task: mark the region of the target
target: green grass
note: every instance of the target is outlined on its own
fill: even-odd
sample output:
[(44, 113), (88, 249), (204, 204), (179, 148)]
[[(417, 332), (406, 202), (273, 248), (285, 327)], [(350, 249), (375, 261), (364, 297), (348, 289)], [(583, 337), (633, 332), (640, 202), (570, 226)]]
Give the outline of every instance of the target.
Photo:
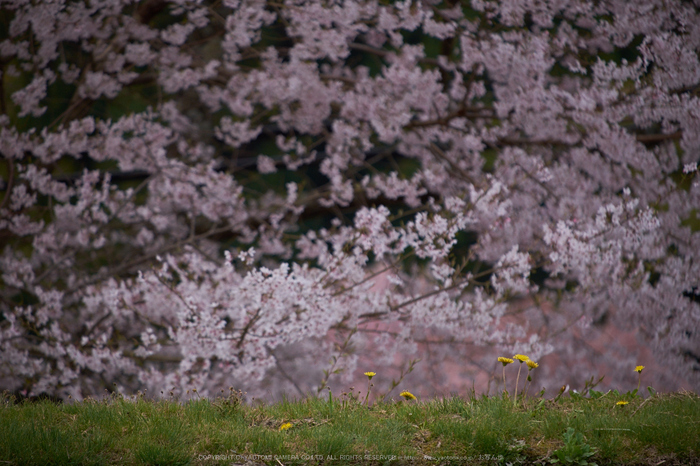
[[(693, 393), (657, 394), (646, 399), (613, 391), (603, 394), (594, 390), (591, 397), (566, 396), (556, 400), (529, 398), (515, 408), (512, 399), (499, 397), (444, 398), (424, 402), (404, 401), (377, 404), (369, 408), (354, 400), (332, 401), (313, 398), (252, 407), (241, 402), (238, 394), (215, 400), (197, 399), (184, 402), (173, 400), (150, 401), (141, 397), (127, 398), (116, 396), (100, 401), (90, 400), (80, 403), (57, 404), (47, 401), (18, 403), (7, 395), (0, 401), (0, 464), (18, 465), (85, 464), (171, 465), (226, 464), (406, 464), (582, 464), (615, 465), (700, 464), (700, 398)], [(289, 421), (293, 426), (280, 432), (279, 427)], [(629, 401), (624, 407), (616, 404), (622, 399)]]

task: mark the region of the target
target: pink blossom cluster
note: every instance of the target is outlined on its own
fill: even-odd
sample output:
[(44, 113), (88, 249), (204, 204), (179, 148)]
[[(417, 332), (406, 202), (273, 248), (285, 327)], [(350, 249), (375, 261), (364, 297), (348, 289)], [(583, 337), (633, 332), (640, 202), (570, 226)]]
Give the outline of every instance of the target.
[[(489, 374), (502, 350), (523, 353), (536, 360), (552, 352), (581, 359), (601, 357), (585, 345), (610, 322), (635, 333), (669, 371), (658, 380), (673, 386), (675, 376), (700, 391), (700, 174), (700, 3), (679, 0), (535, 1), (371, 0), (77, 1), (3, 1), (0, 48), (0, 389), (81, 399), (108, 389), (213, 393), (232, 385), (260, 397), (291, 389), (305, 395), (334, 381), (349, 384), (370, 352), (374, 363), (396, 368), (418, 358), (435, 372), (449, 359)], [(587, 377), (576, 363), (538, 371), (543, 385)], [(634, 382), (637, 353), (621, 351), (608, 364)], [(571, 329), (586, 321), (584, 333)]]

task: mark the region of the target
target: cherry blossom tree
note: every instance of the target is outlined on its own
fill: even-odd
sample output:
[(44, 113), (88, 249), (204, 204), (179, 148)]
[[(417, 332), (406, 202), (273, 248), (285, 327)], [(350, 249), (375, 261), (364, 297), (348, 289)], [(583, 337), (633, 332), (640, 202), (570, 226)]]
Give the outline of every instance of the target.
[[(700, 158), (700, 1), (367, 0), (75, 1), (2, 0), (0, 18), (0, 137), (2, 196), (0, 203), (0, 386), (10, 390), (76, 399), (114, 389), (184, 392), (194, 387), (204, 396), (233, 385), (259, 397), (282, 390), (319, 391), (337, 379), (345, 384), (364, 369), (411, 366), (417, 359), (437, 373), (448, 358), (492, 371), (501, 352), (518, 351), (536, 360), (552, 352), (570, 360), (601, 360), (585, 343), (608, 320), (637, 334), (667, 368), (700, 390), (700, 243), (698, 162)], [(610, 365), (635, 382), (636, 353), (622, 351)], [(580, 366), (570, 362), (543, 377), (581, 378)], [(487, 348), (489, 358), (475, 361), (466, 348)], [(356, 367), (370, 348), (375, 368)]]

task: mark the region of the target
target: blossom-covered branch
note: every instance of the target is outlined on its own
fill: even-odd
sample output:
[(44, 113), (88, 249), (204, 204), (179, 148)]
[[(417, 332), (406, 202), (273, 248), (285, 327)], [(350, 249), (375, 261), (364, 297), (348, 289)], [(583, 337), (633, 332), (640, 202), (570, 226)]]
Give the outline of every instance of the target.
[(2, 3), (0, 162), (0, 386), (11, 390), (78, 398), (113, 388), (212, 392), (232, 384), (260, 397), (277, 384), (301, 391), (325, 384), (334, 373), (351, 379), (363, 348), (371, 348), (375, 361), (390, 365), (429, 354), (433, 369), (464, 344), (503, 347), (540, 358), (556, 349), (560, 354), (576, 351), (565, 336), (573, 321), (593, 322), (592, 333), (608, 314), (622, 327), (638, 330), (666, 365), (700, 388), (699, 177), (700, 145), (700, 8), (692, 2), (662, 0), (553, 3), (529, 1), (304, 1), (228, 0), (213, 2), (106, 0)]

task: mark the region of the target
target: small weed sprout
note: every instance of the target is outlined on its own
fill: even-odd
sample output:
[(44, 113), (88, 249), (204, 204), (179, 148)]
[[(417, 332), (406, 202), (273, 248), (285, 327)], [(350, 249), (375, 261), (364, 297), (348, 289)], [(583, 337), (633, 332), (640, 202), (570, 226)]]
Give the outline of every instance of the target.
[[(232, 387), (229, 387), (229, 393), (227, 397), (222, 397), (217, 400), (213, 405), (218, 408), (222, 412), (234, 412), (238, 410), (241, 406), (245, 397), (245, 393), (240, 390), (236, 390)], [(222, 395), (224, 393), (223, 388), (221, 391)]]
[(569, 385), (562, 385), (562, 386), (560, 389), (559, 393), (555, 398), (554, 400), (555, 402), (559, 400), (563, 394), (567, 392), (569, 388)]
[(560, 463), (564, 465), (597, 466), (597, 464), (592, 462), (588, 462), (588, 458), (595, 455), (596, 450), (591, 448), (584, 440), (583, 434), (574, 430), (570, 426), (563, 435), (564, 439), (564, 446), (554, 452), (555, 458), (550, 459), (551, 464)]
[(349, 386), (349, 391), (346, 393), (348, 401), (348, 407), (350, 402), (355, 403), (357, 403), (359, 399), (359, 393), (362, 393), (358, 391), (356, 395), (355, 391), (354, 393), (355, 387), (351, 386), (350, 388)]
[(0, 400), (0, 405), (7, 406), (11, 406), (15, 404), (17, 400), (16, 397), (7, 390), (3, 390), (2, 396)]
[[(511, 443), (507, 446), (507, 450), (514, 456), (515, 463), (524, 463), (527, 458), (524, 453), (528, 446), (525, 440), (521, 439), (516, 439), (514, 438)], [(513, 464), (512, 462), (506, 464)]]
[(333, 397), (331, 387), (326, 387), (328, 391), (328, 402), (330, 411), (332, 414), (333, 408)]

